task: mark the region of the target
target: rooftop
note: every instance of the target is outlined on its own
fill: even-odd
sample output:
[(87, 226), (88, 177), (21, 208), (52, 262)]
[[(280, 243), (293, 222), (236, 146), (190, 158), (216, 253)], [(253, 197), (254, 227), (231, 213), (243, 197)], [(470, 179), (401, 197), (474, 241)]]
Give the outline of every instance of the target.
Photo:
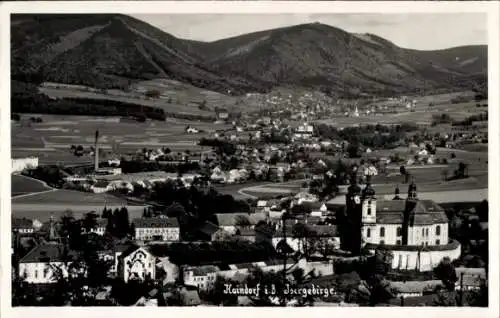
[(35, 247), (18, 262), (23, 263), (43, 263), (58, 262), (62, 262), (65, 257), (67, 257), (67, 261), (75, 259), (78, 255), (77, 251), (68, 250), (66, 255), (63, 244), (52, 242), (47, 242), (42, 244)]
[(136, 228), (162, 228), (175, 227), (179, 227), (179, 223), (177, 219), (176, 218), (166, 217), (155, 217), (153, 218), (141, 218), (135, 219), (134, 218), (133, 223)]

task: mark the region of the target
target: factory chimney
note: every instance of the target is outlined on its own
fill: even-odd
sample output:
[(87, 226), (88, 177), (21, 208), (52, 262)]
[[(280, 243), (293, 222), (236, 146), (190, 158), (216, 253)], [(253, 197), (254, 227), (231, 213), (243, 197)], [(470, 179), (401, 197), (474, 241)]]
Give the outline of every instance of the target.
[(96, 130), (95, 135), (95, 172), (97, 172), (99, 168), (99, 146), (98, 144), (99, 132), (100, 131)]

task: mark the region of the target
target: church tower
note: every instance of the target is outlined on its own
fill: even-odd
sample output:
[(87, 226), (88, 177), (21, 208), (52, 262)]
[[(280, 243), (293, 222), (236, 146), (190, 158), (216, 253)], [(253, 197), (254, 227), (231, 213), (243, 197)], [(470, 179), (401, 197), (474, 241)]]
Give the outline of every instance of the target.
[(361, 187), (357, 183), (356, 173), (351, 173), (351, 184), (348, 188), (348, 191), (346, 195), (345, 226), (343, 230), (344, 235), (342, 240), (343, 248), (355, 254), (359, 254), (361, 249), (362, 239), (362, 197), (361, 199), (362, 194)]
[(376, 224), (376, 207), (377, 199), (376, 201), (375, 191), (371, 184), (371, 176), (367, 176), (366, 183), (366, 187), (362, 191), (362, 197), (361, 195), (362, 203), (362, 224)]
[(402, 245), (408, 245), (410, 240), (410, 231), (413, 226), (414, 222), (414, 209), (418, 201), (417, 192), (417, 187), (413, 179), (408, 188), (408, 195), (406, 200), (404, 214), (403, 218), (402, 239)]

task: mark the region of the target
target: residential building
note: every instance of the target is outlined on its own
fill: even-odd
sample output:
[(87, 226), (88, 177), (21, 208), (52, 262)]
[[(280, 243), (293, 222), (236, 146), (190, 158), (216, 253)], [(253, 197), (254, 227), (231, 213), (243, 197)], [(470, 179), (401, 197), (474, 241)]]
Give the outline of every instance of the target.
[(390, 284), (391, 289), (394, 289), (396, 293), (396, 297), (400, 298), (401, 297), (405, 298), (408, 297), (418, 297), (422, 296), (427, 293), (433, 293), (435, 289), (442, 285), (442, 282), (439, 280), (432, 280), (428, 281), (404, 281), (406, 282), (398, 281), (391, 281)]
[(231, 234), (235, 234), (238, 227), (246, 227), (253, 228), (258, 222), (266, 220), (266, 215), (263, 213), (227, 213), (223, 214), (215, 214), (215, 224)]
[(176, 218), (160, 217), (155, 217), (153, 218), (141, 218), (133, 220), (133, 223), (135, 227), (135, 239), (141, 241), (179, 241), (180, 237), (180, 229), (178, 221)]
[(458, 280), (456, 283), (455, 287), (458, 291), (462, 286), (463, 290), (477, 290), (481, 288), (481, 285), (487, 282), (486, 269), (484, 268), (475, 268), (457, 267), (455, 269)]
[(59, 277), (58, 276), (59, 270), (62, 277), (66, 277), (70, 274), (69, 269), (69, 265), (77, 256), (77, 252), (65, 250), (63, 244), (55, 242), (46, 242), (35, 247), (19, 261), (18, 274), (26, 283), (41, 284), (55, 283)]
[(15, 158), (11, 159), (11, 165), (12, 163), (11, 172), (13, 173), (17, 173), (21, 172), (26, 169), (34, 169), (38, 167), (39, 159), (38, 157), (29, 157), (25, 158)]

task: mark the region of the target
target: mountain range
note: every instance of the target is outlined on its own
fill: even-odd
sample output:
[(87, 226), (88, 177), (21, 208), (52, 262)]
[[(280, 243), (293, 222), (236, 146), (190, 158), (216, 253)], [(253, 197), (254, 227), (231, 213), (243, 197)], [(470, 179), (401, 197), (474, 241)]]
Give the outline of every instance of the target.
[(140, 20), (124, 15), (111, 14), (93, 15), (23, 15), (11, 15), (11, 69), (12, 79), (24, 82), (39, 82), (46, 81), (86, 85), (101, 88), (123, 88), (137, 80), (160, 78), (174, 79), (194, 86), (228, 94), (238, 95), (250, 92), (265, 92), (281, 86), (311, 88), (334, 94), (356, 94), (365, 93), (374, 95), (468, 89), (475, 85), (485, 85), (487, 78), (487, 46), (463, 46), (444, 50), (424, 51), (401, 48), (387, 40), (372, 34), (353, 34), (325, 24), (312, 23), (252, 33), (212, 42), (202, 42), (177, 38)]

